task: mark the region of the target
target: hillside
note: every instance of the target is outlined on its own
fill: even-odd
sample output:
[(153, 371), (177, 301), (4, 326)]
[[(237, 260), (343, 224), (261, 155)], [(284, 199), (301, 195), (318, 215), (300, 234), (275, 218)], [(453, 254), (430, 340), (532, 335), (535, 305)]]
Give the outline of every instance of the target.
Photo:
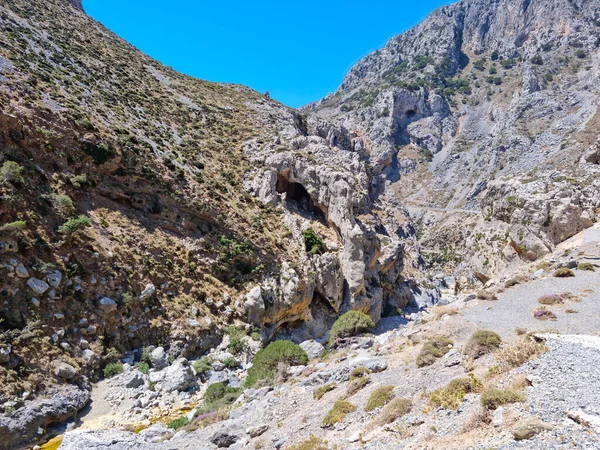
[[(112, 443), (110, 448), (195, 448), (200, 440), (209, 448), (287, 448), (316, 434), (313, 448), (369, 444), (371, 448), (465, 448), (459, 437), (476, 429), (480, 419), (487, 434), (475, 438), (489, 446), (517, 448), (511, 435), (475, 406), (484, 390), (516, 385), (520, 365), (496, 371), (503, 355), (524, 345), (543, 358), (551, 389), (555, 389), (555, 362), (573, 349), (573, 367), (584, 366), (580, 340), (541, 336), (540, 318), (560, 321), (554, 332), (594, 334), (597, 250), (597, 221), (600, 210), (600, 113), (600, 2), (596, 0), (463, 0), (442, 8), (353, 67), (334, 94), (296, 111), (244, 86), (211, 83), (185, 76), (146, 56), (86, 15), (79, 0), (5, 0), (0, 6), (0, 414), (0, 448), (21, 448), (77, 425), (85, 431), (66, 434), (63, 448), (77, 449)], [(375, 421), (382, 408), (366, 411), (366, 390), (358, 396), (361, 410), (335, 425), (319, 426), (330, 407), (347, 381), (356, 389), (394, 384), (394, 394), (424, 410), (405, 423)], [(457, 376), (483, 381), (462, 393), (472, 428), (465, 430), (466, 415), (424, 399)], [(449, 357), (424, 368), (414, 362), (423, 343), (438, 334), (454, 342)], [(481, 359), (462, 352), (476, 328), (487, 328), (501, 335), (503, 343)], [(556, 412), (519, 401), (506, 412), (508, 425), (532, 415), (557, 424)], [(368, 366), (374, 379), (349, 381), (352, 369)], [(350, 310), (356, 316), (340, 336), (337, 319)], [(556, 308), (536, 307), (536, 296), (558, 298)], [(556, 286), (555, 272), (568, 277), (574, 293)], [(548, 438), (561, 449), (556, 433), (534, 442), (542, 448)], [(576, 442), (589, 443), (583, 431), (576, 427)], [(584, 301), (581, 315), (573, 313), (575, 299)], [(323, 388), (324, 403), (313, 397), (313, 389)], [(174, 420), (182, 435), (164, 427)], [(273, 341), (282, 348), (261, 353)], [(499, 298), (497, 311), (486, 302)], [(289, 424), (284, 417), (297, 408)]]

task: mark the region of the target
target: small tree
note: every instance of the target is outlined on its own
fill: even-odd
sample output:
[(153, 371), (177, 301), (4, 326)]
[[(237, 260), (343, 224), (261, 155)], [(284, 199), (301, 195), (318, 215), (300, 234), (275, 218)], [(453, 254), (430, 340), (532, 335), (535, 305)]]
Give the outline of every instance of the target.
[(19, 164), (13, 161), (5, 161), (0, 169), (0, 181), (4, 183), (20, 184), (24, 184), (24, 179), (22, 175), (23, 171), (23, 167)]
[(367, 331), (374, 327), (374, 323), (370, 316), (360, 311), (349, 311), (338, 318), (332, 327), (329, 339), (329, 345), (331, 345), (339, 338), (349, 337), (358, 334), (358, 333)]

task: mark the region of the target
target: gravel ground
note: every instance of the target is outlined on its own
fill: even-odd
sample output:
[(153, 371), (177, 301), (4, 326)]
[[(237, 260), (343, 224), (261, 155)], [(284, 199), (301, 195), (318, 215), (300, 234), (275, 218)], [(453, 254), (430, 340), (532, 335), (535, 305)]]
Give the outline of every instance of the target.
[[(597, 334), (600, 330), (600, 272), (576, 271), (576, 276), (572, 278), (559, 278), (549, 277), (517, 285), (498, 295), (498, 301), (478, 301), (478, 304), (464, 309), (463, 314), (464, 320), (472, 322), (484, 329), (491, 329), (497, 332), (505, 339), (516, 337), (516, 328), (523, 328), (529, 331), (542, 331), (550, 329), (557, 329), (560, 333), (573, 334)], [(562, 306), (552, 306), (548, 308), (557, 315), (557, 321), (541, 321), (533, 318), (532, 311), (541, 306), (537, 301), (542, 295), (551, 294), (559, 294), (564, 292), (571, 292), (581, 297), (581, 302), (568, 301)], [(564, 311), (569, 308), (576, 310), (577, 314), (569, 314)]]

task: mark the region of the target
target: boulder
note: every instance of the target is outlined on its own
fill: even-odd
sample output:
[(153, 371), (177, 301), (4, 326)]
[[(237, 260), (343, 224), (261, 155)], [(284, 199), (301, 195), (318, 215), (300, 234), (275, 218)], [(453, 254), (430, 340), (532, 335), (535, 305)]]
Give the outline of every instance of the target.
[(140, 301), (144, 301), (152, 297), (156, 292), (156, 288), (152, 283), (148, 283), (145, 287), (140, 294), (139, 299)]
[(269, 426), (266, 424), (260, 424), (262, 425), (257, 425), (246, 429), (246, 434), (253, 438), (257, 437), (263, 434), (268, 430)]
[(529, 439), (538, 434), (544, 431), (553, 429), (553, 426), (542, 421), (536, 417), (530, 417), (525, 419), (520, 420), (514, 427), (512, 431), (515, 440), (524, 440)]
[(55, 364), (54, 373), (57, 376), (65, 380), (69, 380), (73, 378), (76, 374), (76, 369), (69, 364), (62, 362), (58, 362), (60, 363)]
[(168, 356), (163, 347), (156, 347), (150, 354), (150, 360), (152, 367), (159, 371), (167, 367), (169, 364)]
[(311, 359), (318, 358), (325, 351), (325, 347), (321, 344), (313, 340), (308, 340), (301, 343), (300, 346), (306, 353), (310, 360)]
[(232, 434), (227, 430), (223, 430), (217, 432), (211, 436), (210, 441), (215, 445), (220, 448), (226, 448), (231, 446), (239, 440), (239, 436)]
[(196, 378), (186, 358), (181, 358), (177, 360), (170, 366), (158, 372), (150, 372), (149, 375), (150, 380), (154, 383), (160, 383), (162, 391), (168, 392), (179, 391), (185, 391), (194, 385), (196, 381)]
[(29, 277), (29, 273), (25, 266), (21, 263), (15, 267), (15, 274), (20, 278), (27, 278)]
[(5, 364), (9, 362), (10, 361), (11, 347), (9, 344), (7, 347), (4, 347), (0, 348), (0, 364)]
[(348, 363), (348, 368), (353, 369), (359, 367), (364, 367), (368, 369), (372, 372), (380, 372), (387, 369), (387, 362), (382, 358), (357, 357), (353, 359)]

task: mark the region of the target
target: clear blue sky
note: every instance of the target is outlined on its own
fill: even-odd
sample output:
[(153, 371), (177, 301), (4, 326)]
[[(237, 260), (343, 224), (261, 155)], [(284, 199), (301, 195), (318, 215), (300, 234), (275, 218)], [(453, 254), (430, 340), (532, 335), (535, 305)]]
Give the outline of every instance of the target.
[(146, 54), (179, 71), (206, 80), (244, 84), (260, 92), (269, 91), (272, 97), (292, 107), (298, 107), (321, 98), (337, 89), (345, 74), (361, 57), (383, 46), (388, 39), (419, 23), (429, 12), (450, 1), (436, 0), (374, 0), (366, 1), (346, 0), (260, 1), (220, 0), (84, 0), (83, 5), (87, 13)]

